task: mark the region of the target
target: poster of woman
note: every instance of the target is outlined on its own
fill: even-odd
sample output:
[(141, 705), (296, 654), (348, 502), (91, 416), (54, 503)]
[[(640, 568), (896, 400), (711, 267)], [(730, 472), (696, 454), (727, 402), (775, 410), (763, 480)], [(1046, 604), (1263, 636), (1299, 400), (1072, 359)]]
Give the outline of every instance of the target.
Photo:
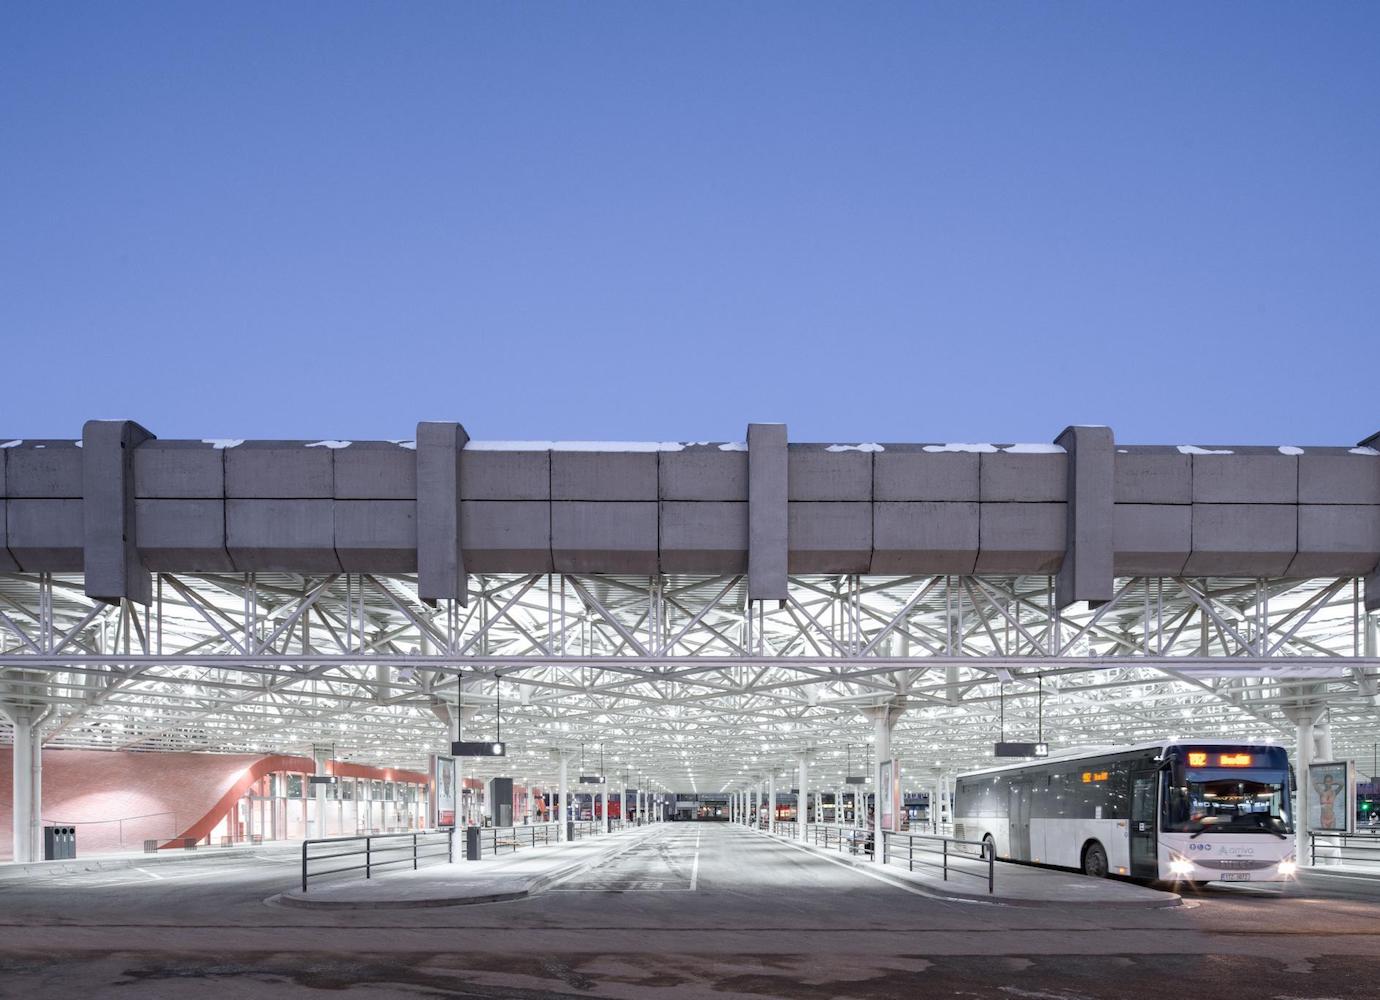
[(1318, 762), (1308, 765), (1307, 829), (1313, 832), (1350, 832), (1354, 809), (1354, 793), (1355, 785), (1351, 772), (1351, 762)]

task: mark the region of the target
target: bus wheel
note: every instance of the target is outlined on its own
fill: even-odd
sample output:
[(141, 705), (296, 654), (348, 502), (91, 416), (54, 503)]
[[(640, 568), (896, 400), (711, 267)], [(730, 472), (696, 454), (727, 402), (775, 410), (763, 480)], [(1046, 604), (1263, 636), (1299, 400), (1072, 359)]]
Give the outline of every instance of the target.
[(1102, 878), (1107, 876), (1109, 872), (1109, 866), (1105, 849), (1098, 842), (1093, 842), (1085, 849), (1083, 857), (1083, 873), (1091, 877)]

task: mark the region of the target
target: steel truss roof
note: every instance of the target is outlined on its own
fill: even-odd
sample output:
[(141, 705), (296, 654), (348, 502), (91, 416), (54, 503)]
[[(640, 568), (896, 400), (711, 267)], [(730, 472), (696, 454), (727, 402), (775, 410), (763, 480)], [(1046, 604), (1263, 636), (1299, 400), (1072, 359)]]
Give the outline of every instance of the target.
[(748, 606), (742, 577), (472, 576), (468, 606), (420, 603), (413, 576), (257, 574), (158, 575), (153, 605), (98, 605), (84, 596), (79, 575), (0, 575), (0, 701), (51, 705), (46, 746), (139, 750), (292, 751), (332, 743), (340, 757), (419, 767), (453, 737), (459, 684), (467, 735), (497, 735), (499, 709), (510, 756), (469, 770), (549, 782), (556, 752), (580, 753), (592, 770), (602, 744), (604, 771), (638, 784), (707, 792), (735, 786), (811, 753), (813, 778), (827, 787), (863, 771), (873, 728), (858, 709), (905, 699), (892, 748), (916, 779), (983, 765), (1000, 735), (1064, 745), (1226, 735), (1294, 743), (1293, 709), (1325, 704), (1336, 752), (1369, 762), (1377, 731), (1376, 617), (1364, 614), (1357, 580), (1124, 578), (1107, 605), (1055, 612), (1051, 577), (792, 577), (786, 603)]

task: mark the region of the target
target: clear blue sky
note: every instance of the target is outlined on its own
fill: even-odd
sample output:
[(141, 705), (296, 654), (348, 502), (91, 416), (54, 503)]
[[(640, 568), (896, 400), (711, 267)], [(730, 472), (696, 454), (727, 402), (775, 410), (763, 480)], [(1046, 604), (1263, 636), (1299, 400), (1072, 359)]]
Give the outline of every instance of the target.
[(460, 419), (478, 439), (740, 439), (747, 420), (786, 420), (794, 440), (1048, 441), (1068, 423), (1111, 423), (1123, 443), (1349, 444), (1380, 427), (1380, 3), (911, 3), (42, 3), (11, 0), (0, 24), (0, 437), (76, 436), (85, 417), (133, 416), (162, 437), (410, 437), (417, 419)]

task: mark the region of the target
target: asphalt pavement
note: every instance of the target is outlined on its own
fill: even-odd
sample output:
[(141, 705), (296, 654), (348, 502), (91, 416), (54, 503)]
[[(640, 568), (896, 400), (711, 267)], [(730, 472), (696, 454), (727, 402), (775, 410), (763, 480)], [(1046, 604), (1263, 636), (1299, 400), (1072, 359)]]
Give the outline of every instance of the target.
[(666, 825), (633, 849), (534, 897), (514, 902), (418, 911), (312, 912), (269, 906), (263, 901), (293, 884), (296, 868), (267, 854), (257, 863), (207, 858), (171, 871), (88, 873), (0, 887), (0, 997), (272, 998), (305, 996), (416, 997), (814, 998), (950, 997), (983, 1000), (1143, 1000), (1250, 996), (1278, 1000), (1375, 998), (1380, 989), (1380, 879), (1309, 873), (1283, 890), (1225, 888), (1185, 893), (1185, 906), (1162, 910), (1052, 906), (1034, 908), (938, 900), (883, 873), (856, 870), (740, 828), (706, 823)]

